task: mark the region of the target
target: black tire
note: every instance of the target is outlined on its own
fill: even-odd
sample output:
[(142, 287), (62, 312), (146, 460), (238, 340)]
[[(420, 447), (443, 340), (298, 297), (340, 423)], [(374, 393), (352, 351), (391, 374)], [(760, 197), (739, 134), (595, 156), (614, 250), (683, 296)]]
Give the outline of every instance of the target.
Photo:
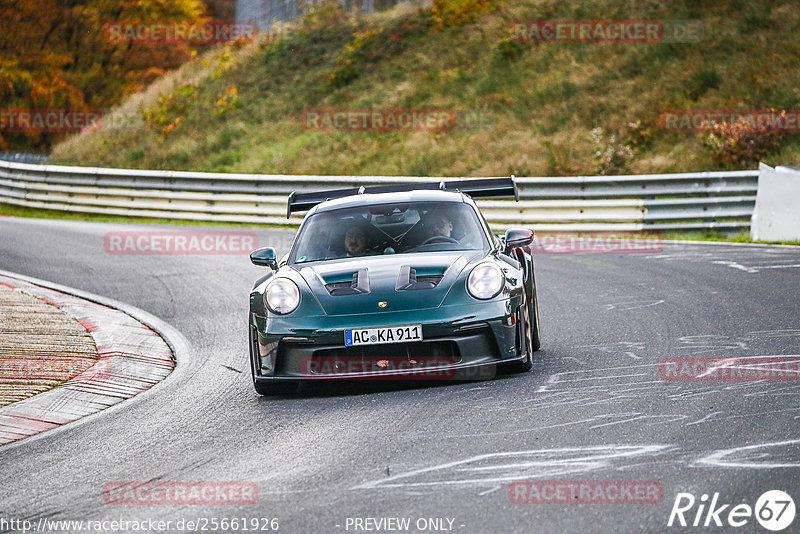
[(509, 363), (504, 365), (504, 370), (510, 373), (523, 373), (531, 370), (533, 362), (533, 353), (532, 349), (533, 343), (531, 325), (529, 318), (531, 315), (528, 310), (528, 301), (520, 307), (517, 319), (520, 325), (521, 338), (520, 343), (520, 351), (526, 353), (526, 358), (522, 361)]
[(509, 372), (518, 373), (529, 371), (533, 365), (534, 353), (540, 349), (541, 344), (539, 324), (539, 318), (538, 301), (532, 257), (520, 251), (517, 256), (517, 260), (524, 265), (530, 265), (525, 269), (527, 276), (524, 285), (524, 303), (521, 307), (518, 320), (525, 323), (521, 329), (523, 333), (523, 340), (527, 357), (525, 361), (509, 364), (505, 367)]
[(290, 382), (275, 382), (267, 383), (254, 381), (254, 388), (259, 395), (265, 396), (288, 395), (297, 392), (297, 384)]
[(532, 305), (529, 311), (529, 320), (532, 327), (532, 351), (538, 351), (541, 345), (538, 301), (535, 280), (532, 280), (532, 297), (531, 301)]

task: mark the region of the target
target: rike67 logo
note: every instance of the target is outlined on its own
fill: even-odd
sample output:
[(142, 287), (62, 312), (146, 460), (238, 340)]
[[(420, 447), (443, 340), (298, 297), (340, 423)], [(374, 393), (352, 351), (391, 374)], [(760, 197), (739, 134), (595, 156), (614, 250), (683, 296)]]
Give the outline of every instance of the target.
[[(781, 531), (787, 528), (793, 523), (796, 511), (794, 502), (791, 496), (782, 490), (771, 490), (765, 492), (758, 498), (754, 508), (745, 503), (734, 504), (720, 502), (720, 493), (714, 493), (709, 502), (709, 494), (703, 494), (698, 500), (692, 493), (677, 493), (669, 518), (667, 526), (716, 527), (737, 528), (752, 524), (753, 516), (763, 528), (772, 531)], [(751, 526), (747, 531), (753, 531)]]

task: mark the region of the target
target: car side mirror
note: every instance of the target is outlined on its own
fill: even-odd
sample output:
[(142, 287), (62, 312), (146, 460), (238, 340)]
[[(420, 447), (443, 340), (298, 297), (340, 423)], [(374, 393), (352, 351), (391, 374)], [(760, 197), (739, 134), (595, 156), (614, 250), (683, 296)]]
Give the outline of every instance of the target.
[(505, 236), (505, 250), (508, 252), (515, 248), (528, 246), (532, 244), (534, 237), (533, 231), (523, 228), (511, 228), (506, 231)]
[(250, 255), (251, 262), (255, 265), (269, 267), (274, 270), (278, 270), (278, 263), (276, 259), (276, 250), (272, 247), (264, 247), (253, 251)]

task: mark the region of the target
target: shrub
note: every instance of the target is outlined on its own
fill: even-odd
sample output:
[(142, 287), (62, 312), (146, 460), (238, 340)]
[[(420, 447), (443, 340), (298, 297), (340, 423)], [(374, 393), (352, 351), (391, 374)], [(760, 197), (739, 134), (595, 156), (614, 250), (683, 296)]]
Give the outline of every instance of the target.
[(479, 13), (491, 11), (497, 6), (497, 0), (433, 0), (433, 6), (431, 9), (431, 14), (436, 28), (461, 26), (473, 21)]
[[(702, 133), (703, 144), (710, 150), (715, 162), (734, 168), (748, 166), (759, 161), (770, 151), (777, 146), (786, 134), (779, 130), (769, 128), (757, 129), (743, 118), (733, 123), (722, 122), (713, 124), (706, 121), (703, 125), (708, 131)], [(786, 112), (781, 111), (780, 116), (785, 118)]]
[(524, 49), (522, 45), (518, 42), (509, 37), (505, 37), (497, 43), (495, 51), (495, 57), (510, 62), (518, 58), (522, 53)]
[(225, 93), (216, 101), (216, 111), (218, 115), (223, 115), (231, 110), (243, 106), (236, 87), (231, 87), (225, 91)]
[(697, 100), (701, 96), (705, 94), (709, 90), (718, 88), (723, 79), (714, 68), (707, 68), (699, 71), (692, 75), (686, 84), (689, 97), (693, 100)]
[(609, 175), (620, 174), (625, 171), (634, 157), (631, 147), (617, 142), (615, 134), (607, 135), (601, 127), (595, 127), (590, 134), (592, 139), (597, 149), (593, 155), (597, 164), (597, 170), (600, 175)]
[(184, 120), (189, 106), (194, 99), (197, 92), (197, 87), (191, 84), (186, 84), (173, 91), (158, 98), (156, 104), (141, 110), (141, 115), (144, 121), (153, 126), (163, 129), (169, 127), (168, 133)]

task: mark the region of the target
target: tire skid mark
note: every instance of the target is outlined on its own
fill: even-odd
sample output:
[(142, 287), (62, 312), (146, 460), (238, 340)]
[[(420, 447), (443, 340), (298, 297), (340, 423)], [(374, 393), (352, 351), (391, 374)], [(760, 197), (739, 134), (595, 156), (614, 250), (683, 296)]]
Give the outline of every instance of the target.
[[(692, 467), (705, 466), (732, 468), (764, 469), (787, 468), (800, 468), (800, 439), (770, 442), (727, 449), (720, 449), (699, 459), (691, 465)], [(768, 451), (778, 449), (776, 455)]]
[(597, 446), (500, 452), (478, 455), (414, 470), (390, 477), (367, 482), (350, 489), (400, 488), (442, 486), (486, 486), (493, 487), (516, 480), (559, 476), (571, 473), (580, 473), (617, 467), (631, 458), (660, 456), (672, 448), (666, 445), (603, 445)]

